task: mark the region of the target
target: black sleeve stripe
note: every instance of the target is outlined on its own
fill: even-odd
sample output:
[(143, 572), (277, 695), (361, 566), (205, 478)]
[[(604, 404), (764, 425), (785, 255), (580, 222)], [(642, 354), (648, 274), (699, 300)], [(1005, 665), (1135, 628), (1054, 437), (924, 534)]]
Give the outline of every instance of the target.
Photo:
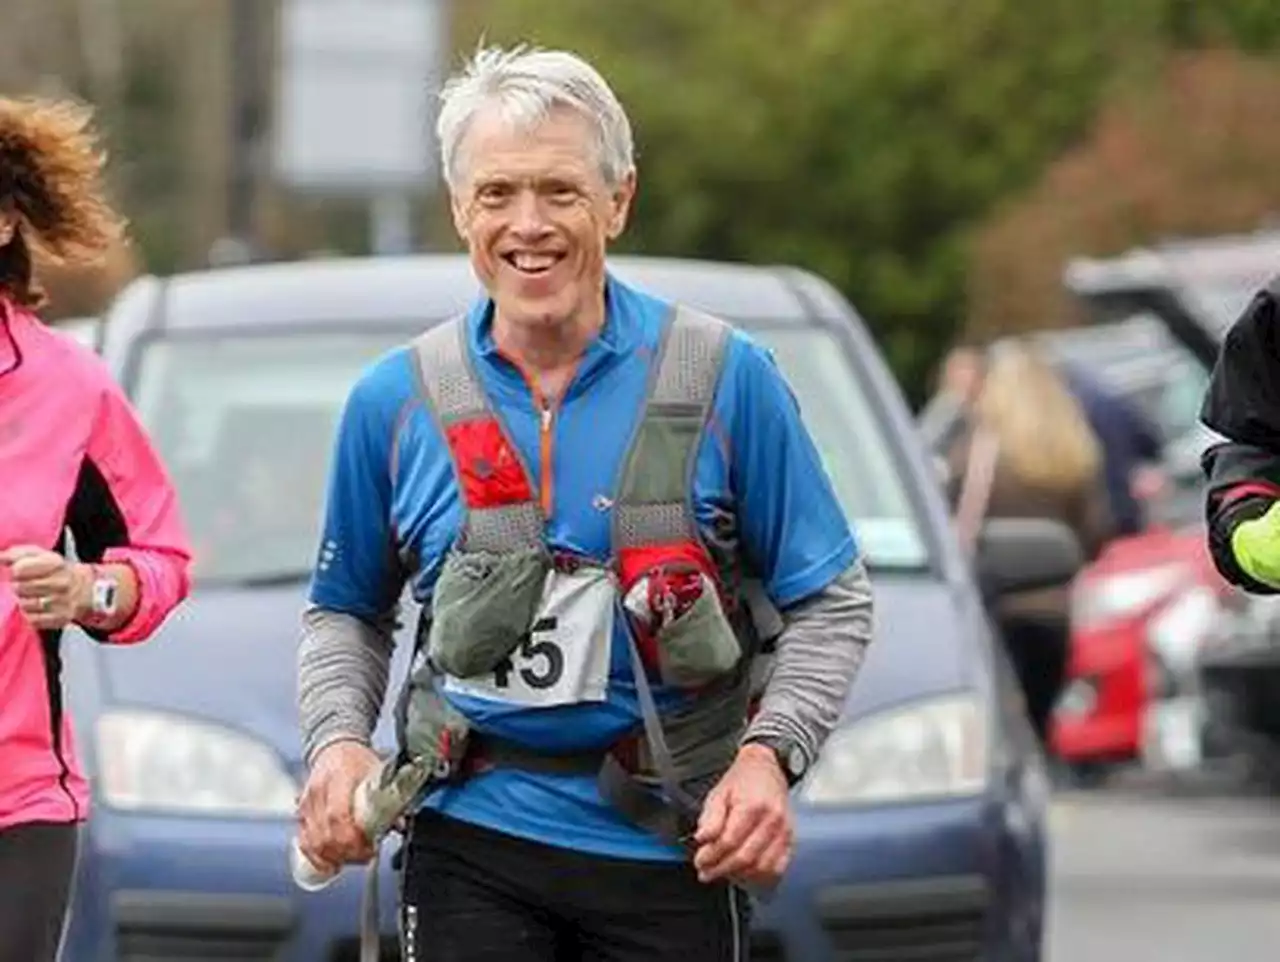
[(1218, 571), (1228, 582), (1253, 594), (1264, 595), (1279, 594), (1278, 590), (1256, 580), (1246, 573), (1236, 560), (1231, 540), (1235, 530), (1242, 522), (1260, 517), (1272, 506), (1273, 499), (1250, 495), (1217, 510), (1211, 510), (1208, 517), (1209, 549), (1211, 558)]
[[(67, 507), (66, 522), (74, 541), (76, 557), (82, 562), (99, 563), (109, 548), (128, 546), (130, 542), (127, 523), (123, 513), (102, 472), (92, 460), (86, 457), (82, 462), (74, 491)], [(108, 636), (105, 632), (82, 625), (81, 630), (96, 641), (105, 642)]]
[[(50, 716), (50, 745), (59, 767), (59, 785), (71, 806), (73, 819), (78, 821), (83, 817), (77, 801), (68, 784), (70, 770), (65, 756), (62, 738), (62, 725), (65, 708), (63, 698), (62, 684), (61, 631), (44, 631), (40, 633), (42, 658), (45, 672), (46, 692)], [(65, 554), (65, 531), (59, 538), (53, 550), (60, 554)]]
[(73, 494), (68, 505), (66, 521), (75, 542), (77, 556), (85, 562), (100, 562), (108, 548), (129, 546), (130, 540), (126, 520), (103, 474), (94, 462), (86, 457), (82, 462)]

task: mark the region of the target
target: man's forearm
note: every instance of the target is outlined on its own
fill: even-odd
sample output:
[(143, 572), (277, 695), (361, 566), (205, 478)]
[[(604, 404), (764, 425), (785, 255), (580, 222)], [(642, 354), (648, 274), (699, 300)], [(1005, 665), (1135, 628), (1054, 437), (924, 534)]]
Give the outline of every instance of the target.
[(383, 705), (394, 644), (392, 615), (376, 627), (353, 616), (319, 608), (308, 608), (303, 617), (303, 629), (298, 658), (298, 695), (304, 756), (309, 766), (321, 749), (339, 740), (356, 740), (368, 745)]
[(859, 561), (821, 592), (784, 615), (785, 627), (778, 640), (774, 665), (758, 711), (743, 740), (763, 736), (782, 737), (797, 743), (812, 763), (826, 738), (839, 722), (849, 692), (871, 640), (873, 604), (871, 587), (864, 565)]

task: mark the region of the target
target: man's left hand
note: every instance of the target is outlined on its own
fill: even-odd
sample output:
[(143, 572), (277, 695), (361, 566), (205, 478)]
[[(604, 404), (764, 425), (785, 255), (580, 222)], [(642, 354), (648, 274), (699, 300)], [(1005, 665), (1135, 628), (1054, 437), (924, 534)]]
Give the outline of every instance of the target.
[(88, 608), (92, 590), (87, 568), (69, 560), (55, 552), (35, 546), (23, 545), (0, 552), (0, 566), (7, 568), (20, 609), (32, 627), (39, 631), (57, 631), (76, 621)]
[(707, 883), (727, 878), (745, 884), (773, 885), (783, 876), (795, 845), (787, 781), (773, 752), (763, 745), (746, 745), (741, 748), (732, 766), (707, 796), (695, 835), (697, 847), (694, 863), (700, 881)]

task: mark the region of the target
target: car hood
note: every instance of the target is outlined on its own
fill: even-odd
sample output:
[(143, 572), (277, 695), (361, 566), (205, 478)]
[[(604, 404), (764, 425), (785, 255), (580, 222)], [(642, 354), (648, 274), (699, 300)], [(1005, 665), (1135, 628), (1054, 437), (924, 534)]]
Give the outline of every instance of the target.
[[(306, 600), (306, 584), (259, 588), (197, 589), (150, 641), (134, 646), (101, 646), (97, 649), (106, 702), (119, 706), (136, 707), (191, 716), (236, 727), (271, 744), (295, 770), (301, 761), (296, 675), (301, 616)], [(409, 630), (401, 629), (392, 677), (403, 677), (409, 659)], [(376, 736), (379, 743), (390, 745), (389, 710)]]
[[(235, 727), (270, 742), (295, 771), (300, 763), (296, 678), (300, 615), (306, 598), (304, 585), (257, 589), (197, 591), (150, 642), (134, 646), (97, 648), (106, 698), (111, 704), (189, 715)], [(940, 583), (924, 577), (875, 577), (875, 637), (848, 703), (848, 713), (861, 716), (900, 702), (976, 684), (980, 662), (971, 632), (963, 631), (952, 594)], [(412, 617), (405, 617), (391, 671), (393, 692), (405, 676), (410, 656)], [(390, 707), (385, 710), (375, 739), (383, 748), (391, 745)]]
[[(981, 651), (983, 624), (963, 614), (955, 593), (945, 583), (923, 575), (872, 574), (874, 617), (873, 639), (849, 697), (846, 713), (851, 717), (862, 717), (898, 703), (965, 688), (982, 687), (986, 661)], [(981, 615), (976, 608), (970, 615)]]

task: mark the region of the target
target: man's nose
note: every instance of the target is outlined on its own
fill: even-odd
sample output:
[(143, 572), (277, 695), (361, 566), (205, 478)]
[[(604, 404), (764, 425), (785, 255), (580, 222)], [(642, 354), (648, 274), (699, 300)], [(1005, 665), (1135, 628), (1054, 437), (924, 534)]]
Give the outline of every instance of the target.
[(546, 234), (552, 229), (544, 205), (534, 191), (522, 191), (517, 197), (513, 213), (512, 230), (523, 238), (534, 239)]

